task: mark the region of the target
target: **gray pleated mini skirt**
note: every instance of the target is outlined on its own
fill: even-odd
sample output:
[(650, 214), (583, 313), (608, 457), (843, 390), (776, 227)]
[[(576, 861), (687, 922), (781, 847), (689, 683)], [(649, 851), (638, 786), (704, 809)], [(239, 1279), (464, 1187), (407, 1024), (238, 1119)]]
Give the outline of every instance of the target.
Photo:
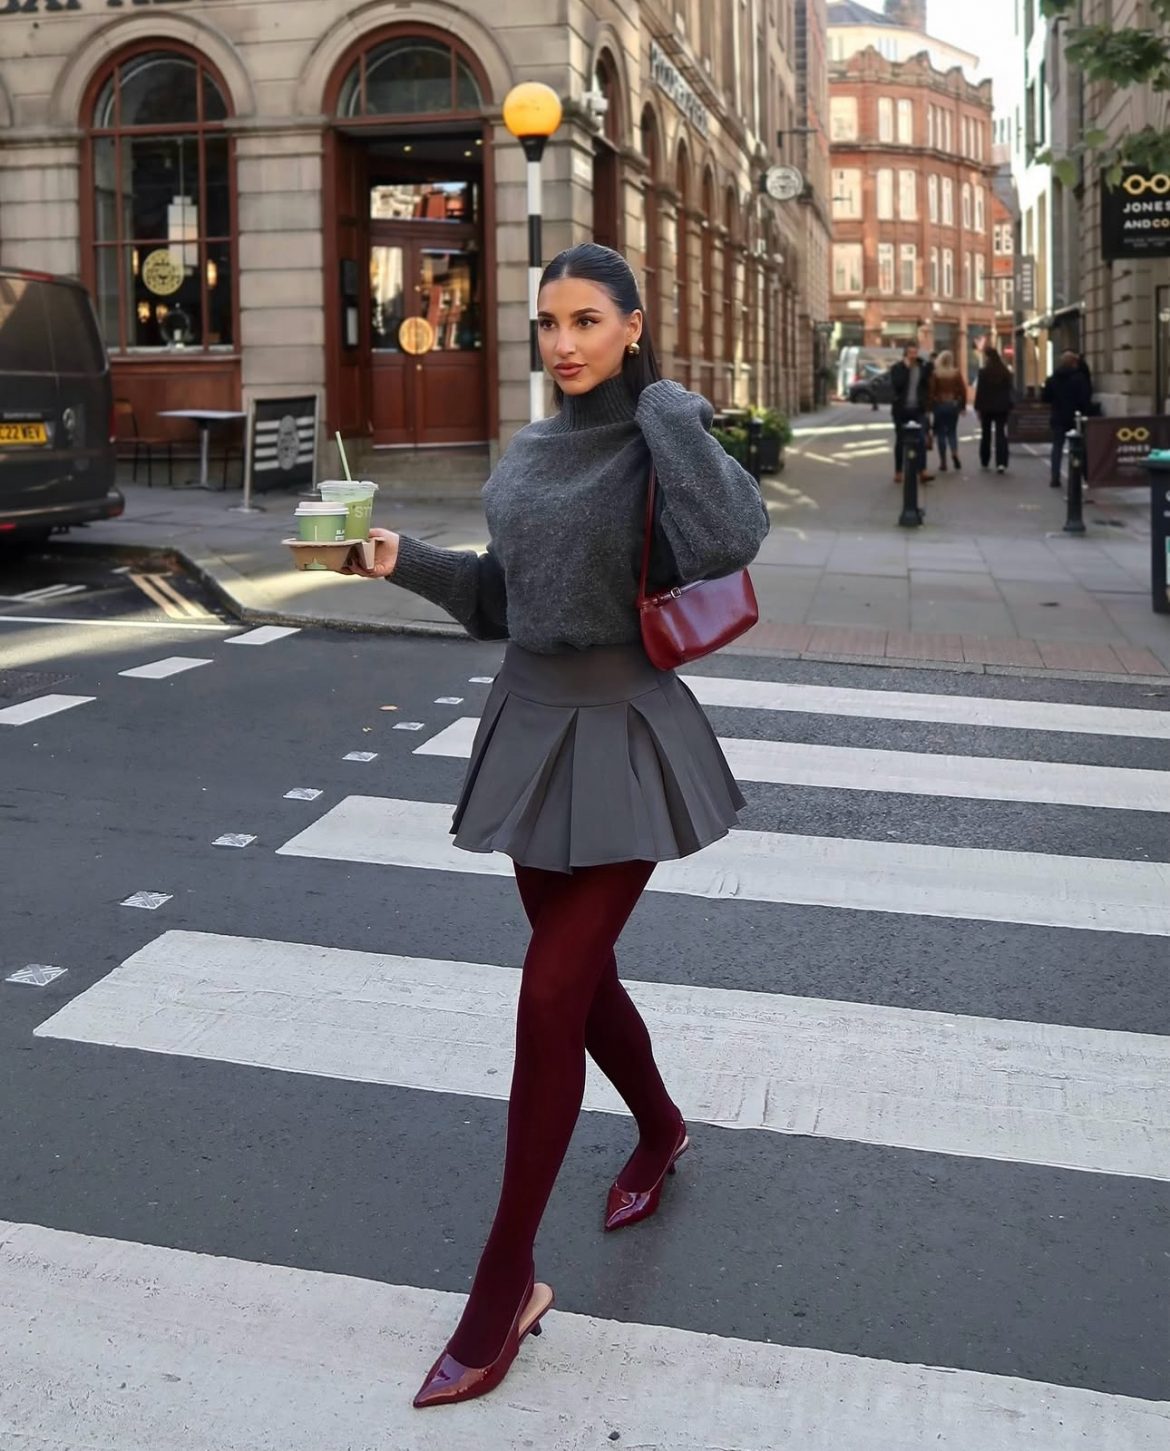
[(536, 654), (509, 643), (476, 733), (464, 785), (452, 822), (455, 846), (474, 852), (503, 852), (521, 865), (564, 872), (581, 867), (636, 860), (665, 861), (686, 857), (727, 834), (744, 801), (705, 714), (688, 688), (671, 671), (659, 671), (650, 663), (640, 643), (552, 655)]

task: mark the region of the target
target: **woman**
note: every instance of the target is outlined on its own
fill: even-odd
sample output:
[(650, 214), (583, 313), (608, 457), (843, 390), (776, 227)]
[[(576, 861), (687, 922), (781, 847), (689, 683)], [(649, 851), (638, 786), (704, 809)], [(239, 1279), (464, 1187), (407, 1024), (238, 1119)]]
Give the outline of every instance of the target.
[(992, 434), (994, 430), (994, 441), (996, 472), (1003, 475), (1009, 461), (1007, 423), (1014, 404), (1014, 387), (1013, 376), (994, 347), (988, 346), (983, 349), (984, 363), (978, 375), (974, 404), (981, 423), (980, 459), (981, 467), (986, 469), (990, 466), (992, 454)]
[(961, 467), (957, 450), (959, 417), (966, 412), (967, 398), (967, 386), (960, 372), (955, 368), (953, 354), (949, 351), (943, 351), (939, 355), (929, 380), (929, 401), (933, 417), (933, 428), (939, 454), (939, 472), (946, 472), (948, 449), (956, 471)]
[(614, 945), (659, 861), (684, 858), (726, 834), (744, 803), (704, 713), (675, 674), (654, 669), (642, 649), (636, 601), (650, 460), (657, 466), (661, 512), (655, 531), (653, 585), (732, 572), (753, 560), (769, 526), (756, 482), (710, 437), (711, 405), (660, 376), (634, 274), (620, 253), (585, 243), (555, 257), (540, 280), (538, 324), (541, 359), (556, 381), (557, 414), (519, 430), (482, 492), (491, 541), (484, 554), (445, 550), (378, 528), (372, 577), (385, 577), (443, 607), (476, 639), (508, 639), (504, 663), (486, 702), (452, 827), (457, 847), (509, 854), (532, 933), (522, 971), (502, 1189), (494, 1221), (460, 1323), (413, 1402), (420, 1408), (485, 1394), (503, 1379), (523, 1340), (553, 1303), (552, 1290), (534, 1279), (533, 1242), (581, 1107), (588, 1050), (638, 1121), (638, 1145), (609, 1191), (604, 1228), (619, 1229), (655, 1212), (666, 1175), (689, 1144), (686, 1127), (658, 1072), (646, 1027), (617, 977)]

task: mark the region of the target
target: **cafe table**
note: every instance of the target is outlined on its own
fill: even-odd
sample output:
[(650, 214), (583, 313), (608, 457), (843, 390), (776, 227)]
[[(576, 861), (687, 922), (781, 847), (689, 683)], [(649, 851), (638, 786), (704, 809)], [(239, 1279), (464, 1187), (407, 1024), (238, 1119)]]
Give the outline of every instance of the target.
[(246, 413), (235, 410), (197, 409), (166, 410), (159, 413), (159, 418), (182, 418), (192, 420), (198, 425), (200, 433), (200, 469), (198, 479), (187, 483), (184, 487), (195, 487), (209, 489), (209, 444), (211, 428), (213, 424), (246, 418)]

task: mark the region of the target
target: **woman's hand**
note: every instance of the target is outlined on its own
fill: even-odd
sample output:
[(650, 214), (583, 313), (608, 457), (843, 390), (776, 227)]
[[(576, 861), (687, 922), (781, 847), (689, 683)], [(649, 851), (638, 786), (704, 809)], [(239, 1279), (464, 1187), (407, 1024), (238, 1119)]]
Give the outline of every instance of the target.
[(353, 554), (350, 560), (339, 572), (345, 574), (356, 574), (366, 578), (386, 578), (392, 575), (397, 563), (399, 544), (399, 534), (380, 528), (371, 528), (368, 535), (369, 539), (375, 542), (375, 559), (372, 567), (366, 568), (358, 556)]

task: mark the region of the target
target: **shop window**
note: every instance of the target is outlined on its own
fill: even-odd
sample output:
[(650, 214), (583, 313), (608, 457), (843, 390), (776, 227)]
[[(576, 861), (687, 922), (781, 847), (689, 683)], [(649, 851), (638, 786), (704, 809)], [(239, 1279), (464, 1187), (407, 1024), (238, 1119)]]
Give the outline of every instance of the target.
[(92, 198), (92, 286), (105, 341), (112, 352), (140, 349), (229, 349), (234, 345), (234, 237), (231, 178), (233, 160), (232, 143), (222, 126), (229, 113), (224, 90), (206, 62), (194, 52), (148, 49), (117, 60), (101, 79), (88, 122), (86, 143)]
[(407, 35), (373, 45), (359, 57), (340, 87), (337, 114), (346, 117), (382, 116), (389, 115), (414, 116), (453, 112), (478, 113), (483, 104), (478, 82), (467, 60), (439, 39)]

